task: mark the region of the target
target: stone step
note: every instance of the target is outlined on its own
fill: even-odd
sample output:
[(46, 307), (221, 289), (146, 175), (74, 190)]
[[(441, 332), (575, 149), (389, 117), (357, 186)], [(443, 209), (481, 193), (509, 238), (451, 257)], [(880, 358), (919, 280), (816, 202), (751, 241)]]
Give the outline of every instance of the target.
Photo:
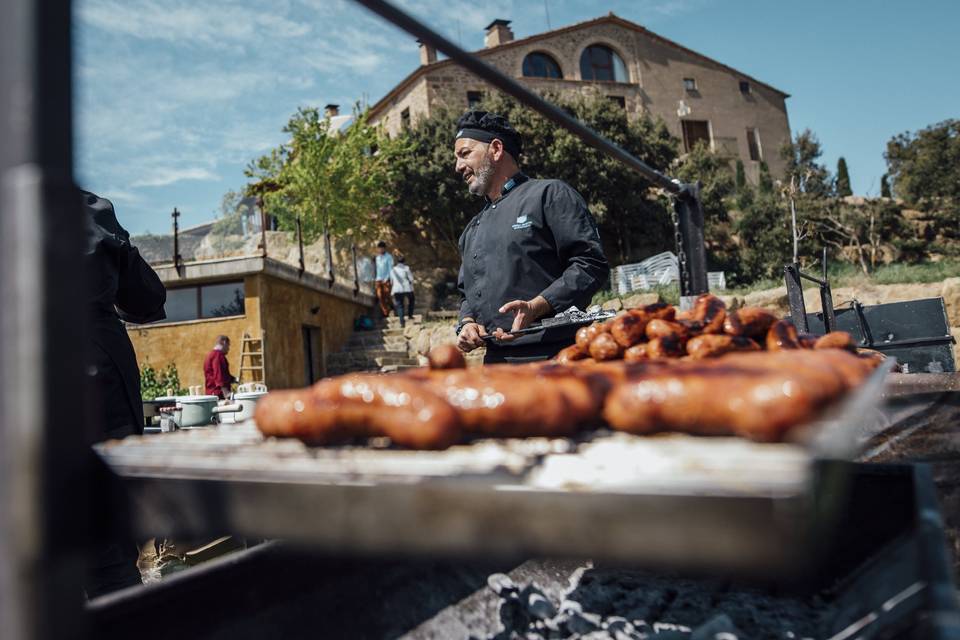
[(333, 358), (344, 358), (349, 359), (354, 358), (369, 358), (387, 356), (406, 356), (409, 352), (405, 349), (351, 349), (328, 355), (328, 359)]
[(346, 344), (343, 350), (348, 350), (356, 348), (378, 348), (401, 349), (406, 349), (407, 342), (406, 338), (394, 336), (388, 337), (364, 336), (353, 336)]

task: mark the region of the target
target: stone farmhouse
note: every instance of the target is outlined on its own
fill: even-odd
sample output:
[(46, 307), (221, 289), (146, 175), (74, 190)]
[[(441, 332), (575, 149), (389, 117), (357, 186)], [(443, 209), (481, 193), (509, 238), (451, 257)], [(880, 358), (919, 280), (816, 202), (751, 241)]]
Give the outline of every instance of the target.
[[(597, 90), (624, 108), (630, 118), (645, 114), (662, 118), (688, 151), (698, 140), (743, 161), (748, 179), (757, 182), (760, 162), (765, 160), (774, 176), (782, 175), (783, 163), (778, 154), (779, 147), (791, 138), (785, 101), (790, 96), (768, 84), (610, 13), (595, 19), (516, 40), (507, 20), (495, 20), (486, 27), (485, 48), (475, 53), (482, 59), (537, 91), (558, 93)], [(439, 105), (467, 108), (477, 103), (493, 88), (449, 60), (438, 60), (436, 49), (420, 43), (420, 66), (370, 108), (371, 123), (382, 122), (391, 134), (426, 116)]]

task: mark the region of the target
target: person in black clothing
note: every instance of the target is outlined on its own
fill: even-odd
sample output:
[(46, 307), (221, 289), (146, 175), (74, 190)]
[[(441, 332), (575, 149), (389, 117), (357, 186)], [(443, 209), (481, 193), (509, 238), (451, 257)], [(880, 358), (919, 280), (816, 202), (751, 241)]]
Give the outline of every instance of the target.
[[(140, 374), (134, 350), (123, 321), (140, 324), (165, 319), (165, 287), (156, 274), (130, 242), (130, 235), (118, 222), (111, 202), (90, 192), (82, 192), (88, 235), (86, 258), (88, 297), (92, 339), (87, 358), (94, 398), (93, 429), (88, 435), (90, 443), (142, 433), (144, 420), (140, 388)], [(92, 549), (85, 589), (88, 597), (94, 597), (123, 587), (140, 584), (140, 575), (136, 565), (138, 550), (134, 541), (124, 534), (104, 533)], [(99, 468), (101, 484), (96, 491), (102, 518), (115, 521), (118, 515), (106, 510), (107, 505), (115, 504), (116, 496), (109, 497), (110, 484)]]
[(572, 305), (584, 310), (609, 277), (609, 265), (603, 252), (596, 225), (579, 193), (561, 180), (533, 180), (520, 171), (518, 161), (522, 151), (522, 138), (502, 116), (482, 111), (470, 111), (460, 118), (455, 141), (456, 171), (462, 175), (471, 194), (486, 198), (485, 206), (469, 223), (460, 238), (461, 265), (458, 280), (461, 302), (457, 331), (459, 349), (467, 352), (485, 344), (484, 335), (496, 338), (488, 344), (484, 362), (523, 362), (547, 359), (572, 342), (575, 331), (566, 328), (515, 336), (510, 333), (527, 327), (535, 320), (567, 311)]

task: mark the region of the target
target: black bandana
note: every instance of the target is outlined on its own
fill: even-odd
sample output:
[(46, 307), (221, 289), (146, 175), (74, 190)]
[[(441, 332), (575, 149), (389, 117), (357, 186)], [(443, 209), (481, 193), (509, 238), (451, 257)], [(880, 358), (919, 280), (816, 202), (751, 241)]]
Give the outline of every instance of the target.
[(502, 141), (505, 150), (513, 156), (514, 160), (518, 160), (522, 152), (522, 139), (519, 133), (515, 131), (507, 120), (501, 116), (483, 111), (468, 111), (459, 120), (457, 124), (458, 130), (454, 139), (467, 138), (474, 139), (487, 144), (496, 138)]

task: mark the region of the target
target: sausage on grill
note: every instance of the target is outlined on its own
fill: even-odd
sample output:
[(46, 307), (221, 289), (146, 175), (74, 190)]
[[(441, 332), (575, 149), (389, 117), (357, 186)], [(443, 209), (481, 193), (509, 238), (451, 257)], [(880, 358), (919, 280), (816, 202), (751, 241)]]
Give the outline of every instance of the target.
[(724, 323), (724, 332), (730, 335), (743, 336), (754, 338), (763, 338), (771, 326), (777, 319), (775, 315), (765, 309), (753, 307), (745, 307), (727, 313)]
[(797, 331), (793, 323), (787, 320), (782, 319), (772, 324), (766, 335), (766, 346), (767, 350), (771, 351), (792, 350), (801, 348)]
[(640, 342), (644, 339), (644, 335), (645, 329), (648, 325), (648, 320), (639, 314), (624, 313), (610, 321), (610, 333), (613, 338), (619, 345), (625, 349), (630, 347)]
[(855, 353), (857, 352), (858, 347), (851, 334), (845, 331), (834, 331), (820, 337), (814, 344), (814, 349), (843, 349)]
[(600, 361), (613, 360), (621, 357), (623, 349), (617, 342), (609, 332), (599, 333), (590, 343), (589, 352), (594, 360)]
[(403, 376), (389, 376), (374, 374), (357, 374), (322, 380), (310, 388), (294, 391), (273, 391), (256, 404), (255, 419), (260, 431), (268, 436), (290, 436), (321, 444), (335, 443), (357, 437), (388, 436), (395, 444), (420, 449), (443, 449), (458, 441), (461, 433), (461, 423), (456, 411), (442, 398), (414, 379)]
[(714, 358), (735, 351), (759, 351), (760, 347), (756, 342), (749, 338), (742, 336), (736, 336), (720, 334), (704, 334), (691, 338), (686, 345), (686, 352), (691, 358), (696, 359)]

